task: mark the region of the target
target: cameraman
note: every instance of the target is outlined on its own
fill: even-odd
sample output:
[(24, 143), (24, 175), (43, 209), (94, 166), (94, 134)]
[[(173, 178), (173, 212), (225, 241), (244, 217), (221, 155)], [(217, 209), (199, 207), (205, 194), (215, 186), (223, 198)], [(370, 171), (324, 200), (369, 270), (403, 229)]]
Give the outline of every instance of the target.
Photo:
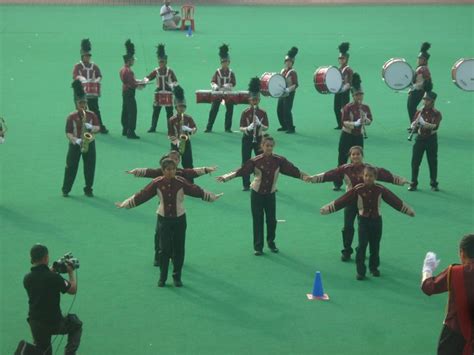
[(72, 314), (63, 317), (60, 308), (60, 293), (67, 293), (73, 295), (77, 293), (77, 286), (73, 266), (66, 263), (69, 280), (63, 279), (53, 268), (49, 269), (49, 256), (47, 247), (43, 245), (37, 244), (32, 247), (30, 252), (32, 267), (30, 273), (25, 276), (24, 281), (24, 286), (27, 292), (29, 299), (29, 312), (27, 320), (30, 326), (36, 348), (43, 354), (52, 355), (52, 351), (51, 336), (57, 334), (68, 334), (68, 340), (65, 349), (65, 355), (71, 355), (75, 354), (80, 344), (80, 340), (82, 332), (82, 323), (76, 315)]

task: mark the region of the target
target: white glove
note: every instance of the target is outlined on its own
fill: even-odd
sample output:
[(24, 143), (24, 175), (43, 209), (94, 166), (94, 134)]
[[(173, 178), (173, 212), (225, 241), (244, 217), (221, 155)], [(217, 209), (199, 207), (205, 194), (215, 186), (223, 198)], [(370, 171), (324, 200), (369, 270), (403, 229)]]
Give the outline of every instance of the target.
[(424, 126), (426, 123), (421, 115), (420, 114), (418, 121), (418, 123), (422, 126)]
[(291, 93), (290, 92), (289, 88), (284, 88), (284, 92), (287, 94)]
[(93, 128), (93, 125), (89, 123), (85, 123), (85, 127), (90, 130)]
[(322, 215), (326, 215), (330, 213), (329, 206), (327, 205), (322, 207), (321, 206), (320, 213)]
[(428, 252), (425, 257), (422, 272), (425, 273), (433, 274), (434, 270), (439, 266), (440, 260), (439, 260), (434, 252)]
[(87, 79), (83, 76), (77, 76), (77, 79), (81, 81), (81, 83), (83, 83), (87, 81)]
[(262, 123), (257, 116), (256, 118), (255, 116), (255, 121), (257, 125), (257, 126), (261, 126), (262, 124)]
[(184, 132), (188, 132), (189, 133), (193, 131), (193, 129), (188, 126), (184, 125), (183, 124), (182, 129)]
[(146, 77), (144, 77), (142, 81), (143, 84), (147, 84), (149, 81), (150, 80)]
[(81, 145), (82, 139), (78, 138), (75, 140), (75, 144), (80, 145)]
[(358, 119), (358, 120), (354, 122), (354, 127), (358, 127), (361, 126), (362, 122), (361, 123), (361, 119)]
[(227, 83), (222, 86), (226, 89), (232, 89), (232, 84), (228, 83)]
[(255, 127), (253, 122), (248, 126), (247, 127), (247, 131), (249, 131), (249, 132), (253, 130), (254, 128)]
[(217, 91), (219, 88), (219, 86), (215, 83), (211, 83), (211, 86), (212, 90)]

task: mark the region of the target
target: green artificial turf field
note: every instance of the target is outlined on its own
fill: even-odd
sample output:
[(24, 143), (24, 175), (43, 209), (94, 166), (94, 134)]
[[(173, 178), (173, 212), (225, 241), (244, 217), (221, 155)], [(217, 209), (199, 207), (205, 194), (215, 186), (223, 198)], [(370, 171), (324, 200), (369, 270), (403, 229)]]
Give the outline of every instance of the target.
[[(5, 144), (0, 146), (1, 173), (0, 178), (0, 278), (0, 354), (11, 354), (21, 338), (32, 340), (26, 321), (27, 299), (21, 280), (29, 269), (29, 248), (38, 241), (49, 246), (51, 260), (70, 250), (80, 259), (79, 290), (73, 310), (85, 322), (80, 354), (412, 354), (434, 354), (444, 314), (446, 295), (428, 298), (418, 289), (424, 253), (433, 249), (441, 259), (439, 271), (456, 260), (459, 237), (473, 230), (473, 93), (463, 92), (451, 83), (450, 68), (459, 57), (473, 57), (473, 6), (397, 6), (257, 7), (219, 6), (199, 7), (196, 11), (196, 32), (191, 39), (181, 32), (162, 32), (158, 7), (1, 6), (0, 11), (0, 112), (9, 126)], [(222, 107), (211, 135), (203, 134), (210, 105), (196, 105), (194, 90), (208, 89), (210, 79), (218, 64), (218, 45), (228, 41), (238, 89), (246, 91), (249, 77), (281, 69), (286, 51), (294, 45), (300, 48), (295, 65), (300, 82), (293, 109), (297, 135), (277, 133), (276, 99), (263, 98), (260, 106), (269, 112), (270, 132), (277, 138), (276, 150), (311, 175), (336, 166), (339, 132), (334, 130), (333, 97), (318, 94), (313, 87), (313, 72), (319, 65), (337, 65), (338, 43), (350, 41), (351, 67), (362, 76), (365, 99), (375, 116), (366, 143), (366, 161), (410, 178), (411, 143), (407, 142), (406, 94), (392, 92), (381, 80), (381, 66), (390, 57), (405, 57), (414, 66), (421, 42), (432, 42), (430, 66), (438, 98), (436, 106), (444, 114), (439, 133), (439, 193), (430, 192), (426, 158), (421, 168), (419, 192), (411, 193), (404, 187), (388, 186), (418, 212), (413, 219), (384, 206), (384, 230), (381, 247), (381, 278), (356, 282), (354, 262), (340, 263), (342, 213), (321, 217), (319, 207), (339, 196), (330, 185), (311, 185), (281, 175), (277, 197), (277, 218), (287, 222), (277, 224), (278, 255), (253, 256), (249, 194), (241, 191), (240, 180), (220, 185), (207, 175), (195, 181), (204, 188), (226, 194), (213, 205), (189, 197), (186, 201), (188, 221), (187, 246), (182, 288), (157, 289), (158, 269), (152, 266), (156, 200), (133, 210), (117, 210), (113, 205), (142, 188), (148, 181), (124, 174), (125, 169), (156, 166), (160, 156), (169, 148), (162, 111), (157, 134), (146, 134), (151, 119), (153, 88), (137, 92), (138, 112), (137, 142), (125, 139), (120, 135), (121, 85), (118, 74), (127, 37), (135, 42), (137, 60), (133, 70), (140, 79), (156, 66), (155, 44), (165, 42), (170, 65), (186, 92), (189, 111), (201, 131), (192, 138), (195, 166), (218, 165), (220, 174), (240, 166), (240, 134), (224, 134)], [(82, 162), (70, 199), (60, 196), (68, 141), (64, 137), (65, 118), (72, 110), (71, 69), (78, 60), (81, 38), (91, 38), (93, 59), (100, 67), (104, 76), (100, 103), (103, 119), (111, 134), (97, 136), (97, 165), (93, 199), (83, 196)], [(325, 290), (332, 299), (328, 302), (309, 302), (306, 298), (318, 269), (322, 274)], [(242, 105), (235, 108), (233, 129), (237, 130)], [(63, 296), (62, 309), (66, 311), (73, 297)]]

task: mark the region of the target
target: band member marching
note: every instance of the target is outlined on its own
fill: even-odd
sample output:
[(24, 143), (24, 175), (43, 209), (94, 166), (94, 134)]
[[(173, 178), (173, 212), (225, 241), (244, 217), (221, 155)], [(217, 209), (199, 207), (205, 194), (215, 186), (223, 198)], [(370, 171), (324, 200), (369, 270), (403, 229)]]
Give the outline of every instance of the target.
[(339, 69), (341, 72), (343, 80), (343, 85), (339, 93), (334, 94), (334, 111), (337, 123), (336, 129), (342, 129), (341, 112), (342, 108), (350, 101), (349, 90), (351, 88), (352, 82), (353, 70), (348, 66), (349, 56), (350, 56), (348, 52), (350, 44), (347, 42), (343, 42), (338, 46), (340, 53), (338, 59), (340, 65)]
[(251, 185), (251, 209), (253, 221), (253, 239), (254, 253), (257, 257), (263, 254), (264, 234), (264, 216), (266, 217), (267, 235), (267, 240), (268, 248), (274, 253), (278, 253), (278, 249), (275, 242), (277, 221), (276, 218), (276, 184), (279, 173), (303, 180), (307, 175), (301, 171), (285, 158), (272, 153), (275, 143), (274, 139), (267, 135), (263, 135), (261, 146), (263, 153), (249, 160), (240, 168), (218, 177), (217, 182), (226, 182), (236, 177), (241, 177), (254, 173), (255, 177)]
[[(366, 131), (365, 127), (371, 124), (373, 119), (370, 108), (368, 105), (363, 104), (364, 92), (361, 85), (361, 80), (359, 74), (355, 73), (353, 75), (351, 90), (354, 102), (346, 104), (342, 110), (342, 128), (338, 150), (338, 167), (346, 163), (349, 155), (350, 148), (354, 146), (364, 147), (364, 137), (366, 137)], [(334, 191), (340, 191), (342, 184), (342, 180), (334, 181)]]
[(408, 189), (410, 191), (417, 191), (419, 169), (424, 153), (426, 153), (429, 168), (431, 191), (439, 191), (437, 178), (438, 168), (438, 142), (437, 133), (442, 117), (441, 113), (434, 108), (437, 94), (431, 91), (424, 94), (423, 98), (424, 104), (423, 108), (415, 113), (414, 120), (411, 125), (411, 132), (409, 139), (410, 141), (413, 134), (417, 134), (413, 147), (411, 164), (412, 172), (411, 184)]
[(410, 123), (414, 121), (417, 108), (423, 97), (425, 93), (432, 90), (433, 86), (430, 72), (428, 66), (428, 62), (430, 55), (428, 51), (432, 45), (428, 42), (424, 42), (421, 47), (417, 62), (417, 67), (415, 71), (415, 75), (413, 80), (413, 84), (408, 94), (407, 107), (409, 119)]
[(81, 61), (74, 66), (73, 71), (73, 80), (79, 79), (83, 85), (86, 93), (88, 108), (97, 115), (100, 125), (100, 132), (104, 134), (109, 133), (102, 121), (99, 105), (100, 89), (100, 85), (102, 78), (102, 74), (96, 63), (90, 61), (91, 57), (91, 44), (89, 39), (83, 39), (81, 42)]
[[(172, 92), (174, 87), (178, 85), (176, 76), (173, 70), (167, 66), (167, 61), (168, 57), (165, 52), (165, 48), (164, 44), (159, 44), (157, 48), (157, 55), (159, 63), (159, 67), (154, 69), (146, 78), (146, 80), (152, 80), (156, 78), (156, 85), (157, 85), (155, 93), (169, 94), (170, 99), (172, 99)], [(156, 129), (160, 113), (162, 106), (155, 100), (153, 104), (153, 111), (151, 125), (150, 129), (148, 131), (149, 133), (156, 132)], [(173, 116), (173, 106), (171, 101), (168, 106), (164, 106), (166, 111), (167, 121)]]
[(284, 94), (278, 99), (277, 114), (281, 128), (277, 129), (279, 131), (284, 131), (290, 134), (295, 132), (295, 128), (293, 120), (292, 109), (295, 95), (298, 84), (298, 79), (296, 71), (293, 67), (298, 50), (296, 47), (292, 47), (287, 54), (284, 61), (285, 67), (281, 71), (281, 75), (283, 75), (286, 81), (286, 86)]
[(216, 194), (203, 190), (199, 186), (191, 184), (183, 178), (176, 175), (176, 163), (170, 159), (165, 159), (160, 163), (164, 176), (156, 178), (142, 190), (124, 201), (115, 205), (119, 208), (134, 208), (148, 201), (156, 195), (160, 201), (157, 211), (157, 225), (159, 226), (160, 244), (162, 252), (160, 270), (160, 277), (158, 283), (158, 287), (164, 287), (167, 279), (170, 258), (173, 262), (173, 282), (176, 287), (182, 287), (181, 275), (182, 267), (184, 262), (186, 226), (186, 213), (183, 202), (185, 195), (198, 198), (208, 202), (212, 202), (218, 199), (222, 194)]
[[(230, 63), (229, 48), (227, 44), (223, 44), (219, 49), (219, 53), (221, 66), (214, 74), (211, 80), (211, 87), (213, 91), (222, 91), (227, 92), (232, 91), (236, 84), (236, 78), (233, 70), (229, 68)], [(207, 125), (205, 132), (207, 133), (211, 132), (219, 110), (219, 106), (221, 102), (221, 98), (220, 97), (212, 102)], [(225, 117), (225, 132), (232, 133), (231, 126), (232, 128), (232, 119), (234, 107), (234, 103), (230, 101), (225, 101), (226, 110)]]
[(136, 81), (134, 73), (131, 68), (134, 65), (135, 59), (134, 55), (135, 51), (134, 45), (129, 38), (125, 44), (127, 54), (123, 55), (124, 65), (120, 71), (120, 77), (123, 84), (122, 87), (122, 95), (123, 99), (121, 119), (122, 127), (122, 135), (130, 139), (139, 139), (140, 137), (135, 134), (137, 115), (137, 106), (135, 98), (135, 92), (137, 88), (140, 89), (144, 87), (145, 81)]
[[(252, 150), (254, 151), (255, 155), (261, 154), (261, 143), (263, 132), (267, 130), (269, 126), (267, 114), (265, 111), (258, 107), (260, 100), (260, 79), (257, 77), (251, 79), (249, 86), (249, 101), (250, 107), (243, 112), (242, 113), (240, 123), (240, 130), (243, 134), (242, 139), (242, 166), (251, 158)], [(246, 191), (250, 190), (250, 178), (248, 174), (242, 177), (243, 185), (243, 190)]]
[[(349, 151), (349, 156), (351, 163), (342, 165), (335, 169), (322, 173), (307, 177), (306, 181), (314, 183), (319, 183), (339, 181), (345, 180), (346, 185), (346, 191), (349, 191), (356, 186), (364, 182), (363, 178), (364, 168), (369, 165), (363, 162), (363, 148), (360, 146), (352, 146)], [(344, 209), (344, 225), (342, 231), (343, 248), (341, 251), (341, 261), (349, 261), (353, 252), (352, 245), (354, 234), (354, 222), (358, 212), (358, 207), (357, 203), (347, 205)], [(390, 183), (397, 185), (403, 185), (408, 183), (407, 179), (393, 174), (389, 171), (383, 168), (377, 167), (377, 180)]]
[(66, 161), (66, 165), (62, 190), (63, 196), (68, 197), (73, 185), (77, 172), (80, 158), (82, 156), (84, 167), (85, 184), (84, 191), (85, 195), (89, 197), (93, 197), (93, 188), (96, 160), (95, 140), (93, 134), (99, 132), (100, 128), (99, 122), (95, 113), (87, 110), (87, 98), (80, 80), (75, 80), (72, 85), (74, 92), (74, 99), (77, 110), (69, 115), (66, 122), (66, 136), (69, 142), (69, 146)]
[(192, 117), (186, 114), (185, 115), (186, 107), (186, 103), (183, 89), (179, 86), (175, 86), (174, 91), (175, 100), (174, 102), (177, 113), (169, 120), (168, 129), (168, 136), (171, 142), (171, 149), (176, 150), (182, 155), (182, 164), (183, 168), (193, 168), (193, 164), (192, 147), (190, 137), (191, 135), (196, 133), (197, 129), (196, 125)]
[(367, 246), (369, 246), (369, 270), (374, 277), (380, 277), (380, 272), (378, 269), (380, 262), (379, 254), (380, 242), (382, 235), (382, 217), (380, 211), (381, 199), (395, 209), (414, 218), (415, 214), (412, 208), (407, 205), (389, 190), (381, 185), (375, 183), (377, 176), (377, 171), (375, 167), (366, 166), (364, 169), (363, 184), (358, 185), (336, 200), (322, 207), (320, 211), (323, 215), (335, 212), (349, 205), (358, 204), (358, 245), (356, 249), (356, 265), (357, 271), (356, 280), (364, 280), (366, 271), (365, 259)]

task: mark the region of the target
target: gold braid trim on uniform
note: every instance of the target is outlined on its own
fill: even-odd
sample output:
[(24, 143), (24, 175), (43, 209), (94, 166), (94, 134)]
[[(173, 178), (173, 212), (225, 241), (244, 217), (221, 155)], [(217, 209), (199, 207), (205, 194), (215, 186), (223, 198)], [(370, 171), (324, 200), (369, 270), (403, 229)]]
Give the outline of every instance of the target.
[(136, 207), (136, 205), (134, 199), (135, 195), (134, 195), (130, 197), (123, 202), (124, 208), (126, 208), (128, 209)]
[(236, 174), (236, 172), (230, 172), (232, 173), (225, 174), (222, 176), (224, 180), (224, 181), (228, 181), (234, 178), (235, 178)]
[(311, 180), (312, 183), (321, 183), (323, 182), (324, 174), (325, 173), (321, 173), (319, 174), (318, 174), (312, 177)]

